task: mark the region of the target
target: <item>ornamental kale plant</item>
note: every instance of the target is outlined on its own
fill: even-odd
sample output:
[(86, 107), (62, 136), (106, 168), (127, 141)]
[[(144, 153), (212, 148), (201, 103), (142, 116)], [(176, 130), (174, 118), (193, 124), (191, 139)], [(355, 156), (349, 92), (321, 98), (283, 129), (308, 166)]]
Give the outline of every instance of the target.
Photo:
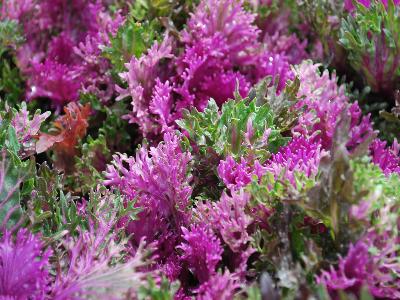
[(0, 0), (0, 299), (71, 300), (91, 299), (140, 300), (215, 300), (268, 299), (341, 300), (400, 299), (400, 16), (400, 0), (283, 0)]
[(356, 8), (352, 5), (348, 5), (348, 9), (353, 11), (342, 24), (340, 31), (340, 42), (345, 49), (349, 51), (349, 60), (352, 65), (364, 78), (374, 91), (379, 91), (386, 92), (389, 96), (397, 86), (400, 69), (399, 62), (400, 33), (399, 29), (400, 21), (400, 9), (396, 1), (391, 0), (386, 2), (375, 1), (363, 3), (356, 3)]

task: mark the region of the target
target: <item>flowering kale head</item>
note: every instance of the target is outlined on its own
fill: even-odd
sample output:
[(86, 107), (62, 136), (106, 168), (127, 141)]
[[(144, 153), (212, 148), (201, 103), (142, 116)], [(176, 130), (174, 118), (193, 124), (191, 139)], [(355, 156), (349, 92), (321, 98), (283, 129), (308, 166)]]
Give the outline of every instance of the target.
[(83, 204), (79, 213), (86, 218), (85, 224), (79, 227), (73, 232), (65, 232), (66, 236), (62, 240), (57, 242), (55, 248), (56, 252), (54, 258), (59, 266), (56, 271), (55, 281), (51, 288), (51, 297), (55, 299), (73, 299), (77, 300), (95, 297), (102, 299), (122, 299), (134, 297), (139, 287), (144, 284), (146, 275), (143, 271), (148, 263), (148, 255), (152, 250), (151, 245), (144, 249), (145, 243), (143, 239), (136, 250), (131, 254), (124, 233), (124, 228), (117, 225), (121, 218), (126, 217), (134, 219), (138, 210), (131, 211), (129, 205), (125, 206), (122, 197), (105, 189), (99, 188), (95, 191), (91, 191), (88, 201), (82, 198)]
[(375, 231), (370, 231), (358, 241), (355, 245), (351, 245), (346, 257), (340, 258), (338, 268), (336, 271), (332, 265), (330, 271), (323, 271), (321, 275), (317, 278), (317, 283), (325, 285), (334, 299), (339, 299), (340, 291), (345, 291), (357, 296), (360, 295), (361, 289), (364, 285), (368, 289), (371, 294), (377, 298), (396, 299), (400, 296), (399, 287), (400, 289), (400, 281), (399, 277), (400, 265), (398, 261), (398, 251), (400, 247), (398, 237), (392, 239), (388, 233), (377, 234)]
[(4, 20), (5, 19), (19, 21), (25, 14), (33, 9), (35, 3), (31, 0), (9, 0), (11, 1), (4, 2), (1, 7), (0, 14), (0, 19)]
[(201, 285), (196, 291), (196, 298), (200, 300), (209, 300), (216, 299), (227, 300), (232, 299), (240, 286), (238, 280), (234, 274), (229, 273), (229, 271), (225, 271), (223, 274), (219, 273), (216, 274), (212, 277), (206, 282)]
[(267, 76), (271, 76), (274, 82), (277, 82), (277, 93), (279, 94), (285, 87), (288, 80), (293, 80), (294, 77), (288, 57), (281, 53), (280, 52), (276, 53), (267, 50), (258, 56), (255, 66), (250, 73), (249, 77), (253, 79), (252, 82), (255, 81), (255, 84), (262, 79)]
[[(12, 136), (15, 137), (15, 149), (18, 155), (22, 159), (35, 154), (36, 150), (36, 143), (40, 135), (39, 131), (42, 124), (49, 116), (51, 112), (40, 113), (40, 110), (36, 110), (32, 117), (25, 102), (23, 102), (16, 108), (10, 108), (6, 102), (4, 110), (0, 115), (0, 125), (1, 129), (4, 133), (9, 131), (9, 133), (13, 132)], [(8, 139), (12, 137), (9, 134)]]
[(367, 276), (367, 271), (369, 259), (368, 247), (363, 243), (357, 243), (354, 247), (352, 244), (346, 257), (340, 259), (338, 270), (335, 270), (332, 265), (330, 272), (323, 271), (320, 277), (317, 278), (317, 283), (325, 285), (332, 292), (338, 290), (345, 290), (354, 292), (357, 295), (363, 283)]
[(357, 9), (353, 14), (348, 16), (342, 23), (340, 31), (340, 42), (349, 54), (349, 60), (355, 70), (361, 73), (368, 85), (376, 92), (383, 92), (390, 96), (397, 83), (400, 72), (400, 54), (398, 50), (400, 46), (400, 7), (391, 0), (389, 0), (387, 10), (382, 2), (378, 1), (374, 1), (367, 7), (357, 3)]
[(246, 11), (244, 7), (244, 1), (227, 1), (203, 0), (196, 9), (188, 23), (188, 28), (182, 32), (182, 39), (185, 44), (185, 52), (177, 58), (177, 71), (179, 75), (176, 91), (181, 97), (177, 103), (177, 110), (178, 118), (181, 109), (194, 107), (202, 111), (206, 106), (209, 98), (213, 98), (220, 106), (234, 95), (236, 84), (241, 95), (245, 96), (253, 83), (255, 84), (266, 76), (270, 76), (279, 81), (278, 91), (283, 89), (287, 79), (293, 78), (289, 62), (290, 58), (284, 53), (287, 49), (282, 44), (283, 50), (272, 49), (273, 41), (268, 41), (270, 47), (265, 47), (259, 40), (260, 30), (254, 25), (255, 15)]
[(386, 175), (393, 173), (400, 173), (400, 154), (399, 156), (400, 148), (398, 143), (395, 139), (393, 143), (390, 147), (385, 146), (388, 142), (377, 139), (376, 138), (370, 146), (371, 155), (373, 163), (379, 166)]
[(221, 253), (222, 255), (223, 250), (218, 239), (207, 225), (191, 225), (190, 231), (182, 226), (182, 236), (185, 241), (177, 247), (183, 251), (182, 256), (183, 261), (187, 262), (189, 268), (194, 274), (198, 280), (202, 283), (210, 279), (216, 272), (216, 267), (222, 258)]
[(28, 100), (32, 100), (41, 97), (53, 99), (55, 107), (58, 109), (65, 104), (69, 102), (74, 102), (78, 100), (80, 84), (79, 72), (77, 72), (76, 68), (65, 65), (52, 60), (47, 60), (43, 63), (35, 63), (33, 66), (33, 71), (31, 75), (28, 79), (28, 85), (31, 87), (27, 94)]
[(398, 0), (380, 0), (376, 1), (366, 0), (345, 0), (344, 3), (344, 7), (347, 11), (352, 12), (361, 5), (367, 8), (370, 8), (371, 4), (371, 2), (381, 2), (387, 9), (389, 1), (390, 2), (392, 2), (396, 5), (400, 3), (400, 1)]
[(242, 65), (244, 61), (252, 60), (251, 55), (255, 47), (259, 32), (256, 26), (252, 24), (255, 19), (255, 15), (246, 11), (243, 7), (243, 0), (229, 0), (202, 0), (188, 22), (188, 28), (182, 34), (183, 41), (189, 46), (215, 39), (217, 37), (223, 40), (224, 47), (229, 59), (233, 65)]
[[(115, 155), (112, 164), (107, 167), (105, 184), (119, 189), (129, 202), (137, 198), (136, 205), (144, 210), (139, 215), (139, 219), (128, 224), (127, 232), (134, 233), (133, 238), (136, 244), (141, 240), (145, 235), (150, 243), (158, 238), (158, 243), (172, 243), (172, 238), (166, 234), (172, 234), (174, 238), (180, 231), (180, 226), (187, 226), (190, 216), (189, 211), (190, 203), (189, 199), (192, 191), (190, 184), (191, 178), (189, 169), (191, 157), (190, 153), (182, 151), (180, 137), (172, 133), (165, 133), (163, 141), (156, 147), (152, 147), (148, 151), (144, 146), (139, 149), (135, 158), (121, 154)], [(167, 254), (174, 249), (166, 249)]]
[(251, 238), (250, 233), (253, 220), (252, 215), (248, 212), (248, 207), (251, 195), (242, 191), (232, 192), (232, 196), (223, 193), (219, 201), (215, 202), (197, 202), (196, 216), (203, 222), (208, 222), (211, 228), (221, 237), (223, 242), (228, 246), (224, 254), (228, 262), (229, 269), (234, 271), (239, 278), (244, 279), (247, 273), (247, 265), (249, 257), (255, 252), (254, 248), (250, 245)]
[[(362, 200), (352, 206), (349, 215), (352, 219), (362, 224), (361, 237), (357, 239), (355, 247), (364, 247), (367, 254), (367, 261), (361, 262), (357, 264), (349, 262), (350, 267), (346, 272), (346, 277), (353, 280), (356, 284), (351, 287), (355, 287), (357, 292), (357, 283), (361, 283), (366, 286), (372, 295), (379, 298), (384, 298), (395, 299), (399, 297), (400, 280), (399, 249), (398, 225), (399, 219), (399, 207), (400, 199), (399, 195), (400, 177), (396, 174), (390, 174), (386, 175), (380, 168), (364, 158), (350, 162), (354, 171), (354, 188), (357, 194), (362, 195)], [(335, 274), (343, 278), (343, 274), (340, 270), (340, 262), (339, 269), (336, 273), (329, 272), (333, 275)], [(350, 260), (352, 256), (351, 249), (345, 260)], [(360, 270), (365, 270), (363, 274), (357, 274)], [(337, 288), (332, 287), (331, 291), (337, 290)], [(355, 264), (359, 266), (354, 268)], [(354, 270), (357, 272), (348, 272)], [(327, 284), (329, 290), (329, 284)]]
[(16, 132), (19, 144), (21, 145), (21, 149), (24, 155), (28, 155), (36, 152), (36, 142), (39, 136), (39, 131), (42, 124), (49, 116), (51, 112), (46, 112), (41, 115), (39, 110), (37, 110), (31, 119), (25, 102), (23, 102), (20, 107), (19, 111), (14, 111), (14, 116), (12, 120), (11, 119), (11, 124), (14, 128)]
[(348, 107), (349, 99), (346, 94), (344, 85), (338, 85), (335, 72), (331, 76), (327, 69), (321, 74), (318, 69), (320, 65), (314, 64), (310, 61), (305, 61), (295, 67), (295, 74), (300, 78), (300, 86), (297, 95), (300, 100), (295, 105), (295, 109), (304, 108), (305, 112), (299, 116), (298, 124), (292, 130), (293, 136), (307, 136), (310, 140), (321, 144), (324, 149), (329, 150), (332, 145), (333, 137), (338, 125), (339, 116), (346, 110), (346, 114), (351, 118), (348, 131), (349, 138), (347, 146), (351, 149), (371, 138), (375, 133), (369, 120), (369, 115), (363, 117), (357, 102)]
[(282, 148), (267, 161), (265, 171), (273, 173), (278, 178), (289, 181), (294, 186), (296, 186), (295, 173), (302, 173), (308, 177), (313, 177), (317, 175), (320, 161), (323, 157), (328, 155), (327, 151), (321, 149), (321, 144), (313, 143), (302, 137), (295, 138)]
[(228, 189), (232, 190), (237, 190), (245, 186), (251, 182), (254, 176), (260, 179), (265, 172), (266, 172), (266, 168), (264, 167), (256, 160), (252, 166), (245, 158), (241, 158), (240, 162), (235, 161), (232, 156), (228, 156), (225, 160), (221, 160), (219, 164), (217, 169), (218, 175), (222, 180)]
[[(160, 102), (163, 103), (165, 98), (170, 95), (165, 94), (160, 86), (164, 81), (161, 65), (162, 60), (174, 57), (171, 53), (172, 49), (171, 40), (168, 38), (159, 44), (156, 41), (150, 49), (138, 59), (133, 55), (129, 63), (125, 64), (127, 71), (119, 74), (120, 78), (127, 83), (127, 88), (116, 87), (119, 94), (116, 100), (121, 100), (127, 97), (131, 97), (132, 111), (124, 117), (131, 123), (138, 123), (144, 136), (150, 136), (160, 134), (160, 126), (152, 114), (156, 115), (160, 113), (154, 109), (150, 109), (151, 102), (153, 107), (158, 107)], [(169, 115), (171, 108), (164, 113)], [(155, 88), (156, 84), (160, 88)]]
[(182, 99), (177, 102), (177, 114), (183, 108), (187, 109), (193, 107), (203, 111), (209, 98), (214, 98), (220, 106), (226, 101), (233, 96), (235, 89), (235, 85), (239, 85), (239, 93), (244, 96), (248, 92), (250, 85), (248, 80), (229, 59), (226, 52), (224, 40), (218, 36), (210, 40), (205, 41), (186, 48), (184, 54), (177, 60), (178, 72), (180, 76), (176, 90)]
[(8, 7), (2, 7), (12, 18), (18, 22), (23, 31), (25, 39), (17, 50), (18, 66), (27, 79), (27, 96), (29, 100), (45, 97), (51, 100), (56, 108), (60, 109), (62, 105), (78, 99), (80, 88), (96, 90), (101, 95), (102, 84), (107, 85), (108, 90), (113, 89), (114, 84), (110, 84), (111, 79), (107, 72), (109, 68), (108, 61), (102, 57), (100, 48), (109, 43), (109, 36), (115, 32), (115, 27), (119, 22), (121, 18), (116, 17), (115, 22), (101, 1), (82, 0), (66, 1), (62, 0), (50, 1), (27, 1), (9, 1)]
[(6, 230), (2, 232), (2, 236), (0, 239), (0, 294), (4, 297), (10, 297), (10, 299), (44, 299), (49, 289), (50, 278), (48, 272), (50, 267), (49, 262), (49, 258), (52, 253), (52, 250), (43, 250), (45, 246), (39, 237), (32, 234), (27, 229), (20, 229), (14, 237), (12, 232)]

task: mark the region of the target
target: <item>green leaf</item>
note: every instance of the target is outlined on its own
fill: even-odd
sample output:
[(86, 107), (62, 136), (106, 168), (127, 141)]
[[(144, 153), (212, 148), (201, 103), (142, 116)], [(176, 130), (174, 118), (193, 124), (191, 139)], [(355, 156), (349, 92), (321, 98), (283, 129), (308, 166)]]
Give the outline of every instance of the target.
[(316, 287), (316, 294), (320, 300), (331, 300), (331, 297), (330, 297), (328, 292), (325, 286), (321, 284)]
[(85, 194), (96, 187), (98, 183), (104, 180), (103, 171), (105, 172), (106, 164), (110, 162), (112, 158), (110, 149), (108, 147), (105, 135), (100, 132), (99, 136), (94, 140), (90, 135), (84, 143), (79, 146), (81, 155), (75, 158), (75, 170), (73, 174), (68, 177), (69, 186), (74, 188), (74, 191), (78, 191)]
[(20, 147), (16, 134), (15, 129), (11, 126), (10, 121), (12, 118), (12, 109), (7, 112), (2, 112), (0, 122), (0, 224), (5, 222), (8, 227), (16, 224), (21, 220), (23, 213), (21, 202), (22, 197), (29, 195), (33, 187), (32, 179), (33, 179), (35, 167), (35, 162), (33, 158), (25, 161), (21, 160), (18, 154)]
[(169, 15), (174, 12), (172, 10), (177, 1), (165, 0), (138, 0), (134, 2), (131, 8), (131, 15), (137, 20), (141, 21), (145, 19), (150, 20), (160, 17), (164, 17)]
[[(262, 297), (260, 289), (256, 284), (252, 284), (251, 286), (247, 288), (246, 293), (246, 299), (251, 300), (262, 300)], [(237, 297), (237, 299), (242, 299), (238, 297)]]
[[(285, 145), (289, 139), (281, 135), (281, 132), (286, 132), (297, 117), (292, 118), (288, 110), (295, 101), (289, 100), (284, 92), (281, 96), (276, 96), (276, 91), (275, 87), (267, 88), (268, 82), (263, 81), (249, 92), (249, 96), (243, 99), (237, 92), (235, 100), (230, 100), (223, 104), (221, 110), (213, 99), (210, 99), (207, 106), (202, 113), (195, 109), (190, 112), (186, 110), (183, 111), (183, 119), (176, 121), (180, 127), (188, 132), (190, 139), (196, 143), (199, 147), (200, 153), (204, 155), (212, 148), (217, 154), (223, 157), (230, 155), (237, 159), (241, 157), (252, 157), (252, 159), (257, 159), (263, 162), (269, 157), (271, 153), (278, 151), (279, 147)], [(297, 81), (293, 84), (298, 85)], [(276, 113), (279, 118), (276, 118)]]
[(170, 300), (174, 299), (175, 294), (179, 288), (178, 282), (170, 283), (166, 277), (162, 277), (160, 285), (157, 285), (153, 278), (149, 277), (148, 276), (147, 285), (141, 286), (138, 291), (138, 299), (141, 300), (149, 299), (156, 300)]
[[(374, 298), (369, 291), (368, 287), (364, 286), (361, 288), (360, 299), (361, 300), (373, 300)], [(392, 2), (392, 0), (389, 0), (389, 2)]]
[(117, 74), (125, 70), (124, 64), (130, 61), (133, 56), (138, 58), (147, 51), (156, 40), (160, 40), (160, 36), (158, 32), (160, 31), (160, 24), (155, 20), (150, 22), (146, 21), (140, 23), (136, 21), (131, 17), (130, 16), (118, 30), (115, 36), (110, 36), (111, 45), (103, 49), (103, 55), (110, 60), (113, 66), (114, 73)]
[(6, 145), (9, 149), (15, 153), (19, 153), (18, 152), (20, 149), (20, 145), (19, 145), (17, 136), (14, 128), (12, 127), (14, 126), (9, 126), (8, 129), (8, 137)]
[(40, 165), (35, 178), (34, 191), (32, 199), (32, 207), (29, 213), (30, 220), (33, 226), (33, 231), (41, 231), (44, 236), (50, 237), (66, 230), (67, 231), (73, 233), (79, 224), (80, 225), (85, 224), (85, 220), (78, 216), (75, 200), (76, 199), (69, 194), (64, 194), (62, 190), (63, 188), (63, 178), (57, 170), (51, 169), (46, 163)]
[(302, 1), (294, 1), (296, 6), (292, 8), (292, 11), (300, 15), (303, 20), (299, 21), (305, 21), (311, 27), (313, 32), (320, 42), (321, 42), (325, 58), (330, 61), (334, 58), (332, 62), (334, 66), (343, 65), (343, 49), (337, 42), (339, 34), (339, 30), (340, 22), (335, 21), (331, 21), (335, 19), (340, 20), (344, 13), (343, 10), (344, 6), (342, 1), (309, 0), (304, 0)]
[(19, 173), (18, 169), (14, 163), (5, 157), (0, 160), (0, 164), (4, 165), (4, 169), (0, 171), (0, 175), (4, 180), (2, 185), (0, 188), (1, 189), (0, 194), (0, 223), (4, 222), (8, 214), (12, 209), (16, 209), (15, 210), (8, 219), (8, 225), (13, 225), (18, 222), (22, 215), (22, 209), (20, 203), (20, 192), (19, 187), (22, 182), (21, 174)]
[[(32, 188), (32, 183), (31, 178), (34, 173), (35, 164), (34, 159), (23, 162), (13, 153), (8, 150), (4, 149), (0, 151), (0, 224), (5, 221), (8, 227), (16, 224), (22, 219), (23, 211), (21, 205), (21, 196), (29, 194)], [(21, 192), (21, 185), (22, 187), (22, 195)]]

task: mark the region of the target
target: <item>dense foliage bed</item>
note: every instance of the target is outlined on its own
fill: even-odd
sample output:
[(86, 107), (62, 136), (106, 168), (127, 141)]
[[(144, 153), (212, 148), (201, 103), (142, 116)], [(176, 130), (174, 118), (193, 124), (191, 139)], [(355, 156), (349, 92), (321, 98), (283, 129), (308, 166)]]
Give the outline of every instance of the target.
[(2, 0), (0, 6), (0, 300), (51, 299), (264, 299), (400, 299), (400, 146), (396, 139), (400, 136), (400, 2), (396, 0), (130, 0)]

